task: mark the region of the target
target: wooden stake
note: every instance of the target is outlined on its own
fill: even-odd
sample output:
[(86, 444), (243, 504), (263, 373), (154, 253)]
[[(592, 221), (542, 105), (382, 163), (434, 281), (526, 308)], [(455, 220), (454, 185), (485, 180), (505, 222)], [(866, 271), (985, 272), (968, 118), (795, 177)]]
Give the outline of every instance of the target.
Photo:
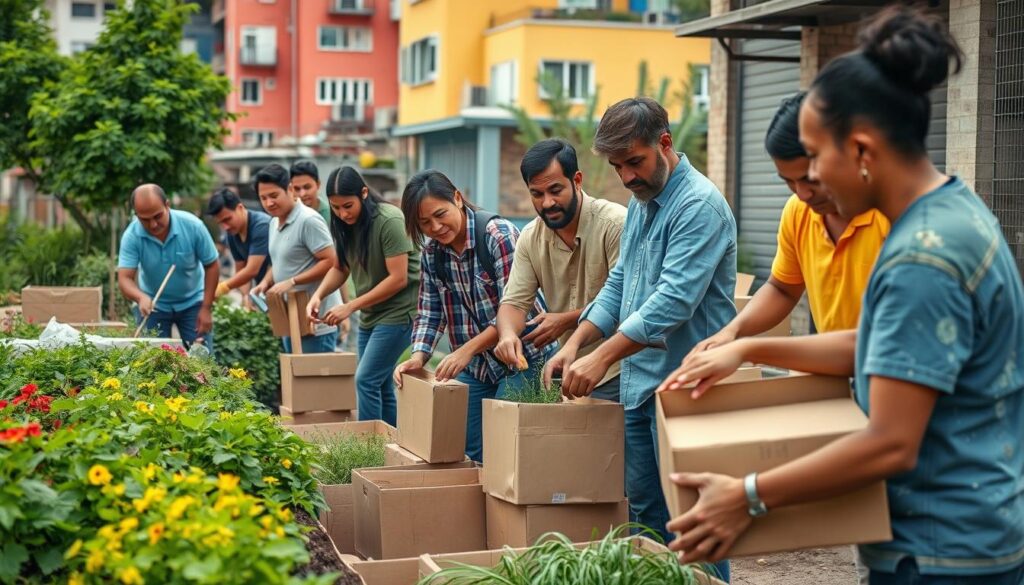
[[(151, 312), (156, 310), (156, 305), (158, 301), (176, 268), (176, 265), (172, 265), (167, 273), (152, 302)], [(132, 338), (137, 338), (143, 329), (148, 320), (149, 314), (146, 314), (143, 318)]]

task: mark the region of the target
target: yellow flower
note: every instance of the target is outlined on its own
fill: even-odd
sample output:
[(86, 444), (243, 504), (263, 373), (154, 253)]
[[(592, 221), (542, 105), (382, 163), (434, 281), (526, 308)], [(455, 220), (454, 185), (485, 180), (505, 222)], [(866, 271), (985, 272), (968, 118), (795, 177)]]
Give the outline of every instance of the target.
[(161, 522), (157, 522), (149, 527), (148, 531), (149, 537), (149, 541), (151, 545), (155, 544), (159, 541), (163, 534), (165, 530), (165, 525)]
[(122, 532), (127, 532), (133, 530), (138, 527), (139, 523), (137, 518), (133, 517), (128, 517), (121, 520), (120, 524), (120, 528)]
[(105, 485), (109, 483), (112, 478), (112, 476), (107, 468), (99, 463), (91, 467), (88, 472), (88, 480), (93, 485)]
[(165, 403), (170, 410), (176, 413), (183, 411), (184, 407), (190, 400), (182, 396), (177, 397), (165, 399)]
[(66, 552), (64, 556), (65, 559), (70, 559), (78, 555), (81, 550), (83, 543), (82, 539), (77, 539)]
[(80, 573), (75, 572), (69, 576), (68, 585), (85, 585), (84, 579)]
[(281, 461), (282, 465), (285, 469), (289, 469), (292, 467), (292, 463), (290, 459), (285, 458)]
[(140, 390), (148, 390), (152, 391), (156, 389), (156, 384), (153, 382), (141, 382), (137, 385)]
[(132, 504), (138, 513), (144, 512), (152, 503), (161, 501), (166, 494), (166, 490), (159, 487), (149, 487), (146, 490), (142, 498), (133, 500)]
[(285, 536), (285, 532), (283, 528), (284, 527), (278, 526), (275, 530), (276, 535), (280, 538), (282, 538)]
[(186, 480), (186, 476), (184, 473), (180, 472), (175, 472), (172, 477), (174, 483), (177, 484), (182, 482)]
[(92, 551), (89, 556), (86, 563), (86, 570), (91, 573), (95, 573), (103, 566), (104, 560), (104, 552), (102, 548), (98, 548)]
[(228, 419), (232, 416), (230, 412), (223, 411), (219, 413), (219, 420), (224, 420)]
[(228, 370), (230, 376), (234, 377), (234, 378), (243, 380), (247, 378), (247, 373), (245, 369), (239, 368), (232, 368)]
[(153, 405), (143, 401), (138, 401), (134, 404), (139, 411), (148, 413), (153, 411), (154, 409)]
[(278, 516), (281, 521), (286, 523), (291, 522), (292, 518), (292, 514), (290, 510), (286, 508), (281, 508), (278, 512)]
[(252, 506), (249, 510), (249, 517), (255, 517), (261, 514), (265, 509), (261, 506), (257, 504)]
[(105, 495), (114, 495), (119, 497), (124, 495), (125, 491), (125, 484), (118, 484), (116, 485), (108, 485), (103, 487), (101, 492)]
[(125, 397), (119, 392), (113, 392), (107, 396), (107, 400), (110, 401), (115, 401), (123, 399)]
[(145, 481), (152, 481), (160, 469), (159, 467), (152, 463), (149, 463), (144, 469), (143, 473)]
[(274, 517), (267, 515), (260, 518), (260, 523), (262, 527), (269, 530), (274, 523)]
[(269, 485), (274, 485), (280, 483), (280, 479), (279, 481), (276, 477), (271, 476), (267, 476), (262, 478), (263, 482)]
[(130, 566), (119, 571), (119, 578), (124, 585), (143, 585), (144, 581), (140, 573), (136, 567)]
[(98, 532), (99, 536), (104, 539), (110, 541), (114, 541), (120, 538), (117, 532), (117, 528), (113, 525), (104, 525)]
[(220, 491), (230, 492), (236, 489), (241, 479), (236, 475), (224, 473), (218, 473), (218, 479), (217, 486)]
[(118, 378), (112, 377), (107, 377), (103, 382), (101, 386), (104, 389), (109, 389), (117, 391), (121, 389), (121, 382)]
[(189, 506), (190, 506), (196, 501), (192, 496), (182, 496), (175, 499), (170, 505), (167, 516), (170, 522), (174, 522), (182, 517)]

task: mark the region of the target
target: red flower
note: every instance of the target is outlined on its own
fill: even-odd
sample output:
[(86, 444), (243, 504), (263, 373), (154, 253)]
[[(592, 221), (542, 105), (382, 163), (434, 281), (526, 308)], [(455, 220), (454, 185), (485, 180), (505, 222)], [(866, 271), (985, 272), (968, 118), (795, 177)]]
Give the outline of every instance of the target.
[(62, 420), (58, 419), (54, 421), (52, 425), (54, 430), (60, 429), (62, 425)]
[(30, 437), (39, 437), (41, 434), (41, 425), (37, 422), (33, 422), (28, 424), (25, 428), (26, 431)]
[(30, 396), (35, 393), (38, 389), (37, 385), (31, 383), (26, 385), (21, 388), (21, 394), (26, 397)]
[(161, 349), (167, 351), (173, 351), (173, 348), (168, 344), (165, 343), (161, 345)]
[(0, 410), (5, 409), (8, 405), (8, 401), (4, 400), (0, 400)]

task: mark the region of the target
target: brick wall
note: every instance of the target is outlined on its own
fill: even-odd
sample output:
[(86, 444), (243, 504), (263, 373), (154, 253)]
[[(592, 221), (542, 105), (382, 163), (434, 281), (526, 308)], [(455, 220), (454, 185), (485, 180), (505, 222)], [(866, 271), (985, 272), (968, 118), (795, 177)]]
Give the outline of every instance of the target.
[(806, 89), (810, 86), (818, 72), (832, 59), (856, 48), (856, 37), (859, 24), (850, 24), (821, 27), (803, 27), (801, 31), (801, 88)]
[[(732, 168), (729, 151), (731, 134), (730, 117), (734, 112), (730, 105), (730, 83), (732, 68), (725, 50), (716, 42), (712, 42), (709, 87), (710, 106), (708, 117), (708, 137), (707, 141), (708, 155), (708, 176), (732, 204), (733, 199)], [(729, 11), (729, 0), (711, 0), (711, 14), (715, 15)]]

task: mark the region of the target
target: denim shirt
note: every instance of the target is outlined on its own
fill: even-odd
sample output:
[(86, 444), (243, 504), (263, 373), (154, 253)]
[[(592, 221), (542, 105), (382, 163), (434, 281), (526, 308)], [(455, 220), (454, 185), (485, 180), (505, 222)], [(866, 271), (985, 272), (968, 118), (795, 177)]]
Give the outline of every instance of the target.
[(914, 202), (895, 222), (881, 252), (865, 294), (856, 350), (856, 400), (866, 412), (870, 410), (870, 376), (882, 376), (922, 385), (939, 392), (921, 443), (916, 468), (887, 480), (893, 541), (861, 546), (863, 562), (876, 571), (893, 572), (902, 558), (913, 557), (923, 575), (983, 575), (1011, 570), (1024, 562), (1024, 290), (1016, 265), (995, 217), (978, 197), (956, 178)]
[(685, 156), (680, 153), (680, 160), (660, 194), (647, 203), (631, 198), (620, 243), (620, 256), (602, 289), (581, 316), (599, 328), (606, 338), (619, 331), (633, 341), (648, 347), (622, 361), (620, 378), (621, 400), (626, 409), (638, 408), (651, 396), (656, 388), (679, 364), (696, 343), (717, 332), (736, 316), (734, 297), (737, 253), (737, 235), (734, 217), (725, 199), (711, 181), (691, 166)]

